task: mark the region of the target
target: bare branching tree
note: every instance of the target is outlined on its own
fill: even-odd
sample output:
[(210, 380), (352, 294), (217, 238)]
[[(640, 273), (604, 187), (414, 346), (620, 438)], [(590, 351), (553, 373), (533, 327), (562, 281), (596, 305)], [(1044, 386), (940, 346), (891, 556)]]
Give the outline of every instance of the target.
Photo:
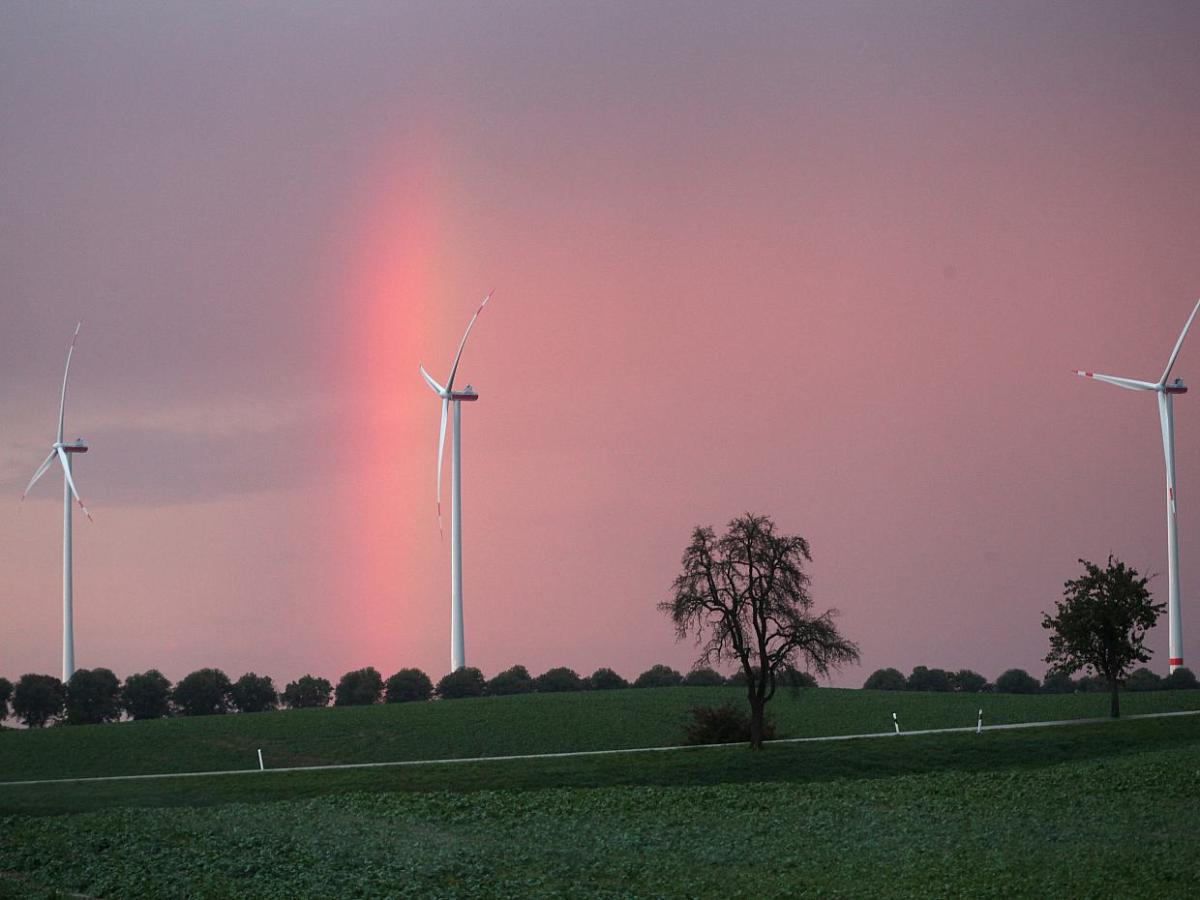
[(761, 750), (765, 707), (775, 694), (778, 678), (788, 666), (824, 676), (841, 666), (859, 660), (858, 647), (840, 634), (833, 622), (836, 609), (815, 616), (804, 565), (812, 561), (808, 542), (801, 536), (778, 535), (770, 517), (747, 514), (730, 522), (726, 534), (718, 538), (711, 527), (696, 528), (682, 559), (682, 573), (674, 580), (673, 598), (658, 605), (673, 620), (679, 639), (694, 634), (701, 653), (697, 664), (712, 665), (735, 661), (744, 673), (751, 712), (751, 747)]

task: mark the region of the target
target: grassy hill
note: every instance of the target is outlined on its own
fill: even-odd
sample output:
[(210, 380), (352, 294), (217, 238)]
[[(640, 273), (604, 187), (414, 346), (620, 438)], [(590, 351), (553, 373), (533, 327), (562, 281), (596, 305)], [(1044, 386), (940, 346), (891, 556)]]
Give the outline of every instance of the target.
[[(257, 750), (261, 747), (268, 767), (457, 758), (678, 745), (688, 708), (700, 704), (745, 703), (737, 688), (666, 688), (514, 696), (437, 702), (302, 710), (0, 732), (0, 781), (257, 768)], [(972, 695), (819, 689), (780, 693), (769, 706), (781, 738), (890, 731), (894, 710), (904, 730), (975, 725), (977, 709), (984, 708), (985, 724), (994, 724), (1105, 716), (1108, 697), (1095, 694), (1057, 695)], [(1200, 709), (1200, 691), (1128, 693), (1121, 706), (1125, 714)]]

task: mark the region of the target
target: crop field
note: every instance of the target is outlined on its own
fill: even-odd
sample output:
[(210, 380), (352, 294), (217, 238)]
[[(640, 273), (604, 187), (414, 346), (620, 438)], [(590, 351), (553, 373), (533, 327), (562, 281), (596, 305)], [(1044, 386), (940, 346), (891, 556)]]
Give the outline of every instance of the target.
[[(267, 767), (438, 759), (678, 745), (688, 708), (700, 704), (745, 703), (738, 688), (663, 688), (493, 697), (450, 701), (303, 710), (0, 732), (0, 781), (257, 768), (257, 749), (262, 748)], [(975, 695), (825, 689), (781, 691), (768, 707), (781, 738), (891, 731), (895, 711), (904, 730), (972, 726), (981, 707), (986, 725), (1107, 716), (1107, 695)], [(1124, 693), (1121, 708), (1127, 714), (1200, 709), (1200, 691)]]
[[(764, 894), (855, 896), (1160, 896), (1194, 894), (1200, 885), (1200, 860), (1193, 851), (1200, 796), (1200, 720), (1184, 717), (1005, 732), (917, 736), (827, 744), (775, 745), (759, 755), (737, 747), (640, 755), (354, 771), (171, 780), (165, 783), (211, 781), (224, 803), (147, 808), (111, 796), (89, 813), (0, 817), (0, 896), (39, 897), (66, 890), (92, 896), (326, 897), (331, 896), (726, 896)], [(243, 794), (263, 802), (231, 802), (230, 783), (261, 784), (286, 784), (291, 800)], [(304, 797), (322, 777), (342, 780), (333, 793)], [(412, 777), (432, 769), (433, 781)]]

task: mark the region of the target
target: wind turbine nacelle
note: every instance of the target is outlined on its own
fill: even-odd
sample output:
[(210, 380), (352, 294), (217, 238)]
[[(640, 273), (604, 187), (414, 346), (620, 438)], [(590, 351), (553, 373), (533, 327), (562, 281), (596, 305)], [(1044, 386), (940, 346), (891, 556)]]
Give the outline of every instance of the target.
[(475, 401), (479, 399), (479, 394), (469, 385), (464, 391), (453, 391), (449, 393), (448, 399), (455, 401)]
[(75, 443), (71, 444), (63, 444), (62, 447), (63, 451), (69, 454), (74, 453), (84, 453), (88, 452), (88, 448), (82, 439), (77, 439)]
[(1176, 380), (1172, 383), (1163, 387), (1164, 392), (1170, 394), (1182, 394), (1186, 393), (1188, 389), (1181, 379), (1174, 379)]

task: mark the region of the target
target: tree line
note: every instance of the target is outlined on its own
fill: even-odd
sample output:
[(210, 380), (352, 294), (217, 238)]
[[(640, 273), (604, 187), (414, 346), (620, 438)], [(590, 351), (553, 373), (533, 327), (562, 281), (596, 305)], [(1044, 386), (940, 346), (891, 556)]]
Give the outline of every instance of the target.
[[(0, 723), (11, 715), (30, 728), (54, 724), (89, 724), (170, 717), (262, 712), (284, 707), (294, 709), (334, 706), (348, 706), (532, 693), (655, 687), (741, 685), (740, 675), (727, 678), (710, 668), (697, 668), (686, 674), (659, 663), (639, 675), (632, 683), (607, 666), (584, 678), (568, 667), (554, 667), (534, 678), (525, 666), (516, 665), (486, 680), (478, 668), (465, 667), (443, 677), (435, 686), (427, 674), (416, 668), (403, 668), (385, 680), (373, 666), (346, 672), (335, 686), (327, 679), (307, 674), (277, 690), (272, 678), (249, 672), (232, 682), (221, 669), (205, 668), (192, 672), (173, 685), (158, 669), (128, 676), (123, 682), (108, 668), (78, 669), (65, 684), (54, 675), (24, 674), (15, 685), (0, 677)], [(800, 686), (816, 686), (815, 679), (803, 672), (791, 672), (791, 683)]]
[[(1019, 667), (1007, 670), (991, 682), (978, 673), (966, 668), (954, 671), (916, 666), (907, 677), (895, 668), (876, 669), (864, 682), (863, 688), (871, 690), (1033, 694), (1100, 693), (1110, 692), (1110, 684), (1107, 678), (1097, 675), (1085, 675), (1076, 679), (1063, 672), (1051, 669), (1041, 681)], [(1181, 667), (1164, 678), (1146, 667), (1141, 667), (1123, 678), (1121, 683), (1129, 691), (1145, 691), (1199, 688), (1200, 684), (1191, 670)]]

